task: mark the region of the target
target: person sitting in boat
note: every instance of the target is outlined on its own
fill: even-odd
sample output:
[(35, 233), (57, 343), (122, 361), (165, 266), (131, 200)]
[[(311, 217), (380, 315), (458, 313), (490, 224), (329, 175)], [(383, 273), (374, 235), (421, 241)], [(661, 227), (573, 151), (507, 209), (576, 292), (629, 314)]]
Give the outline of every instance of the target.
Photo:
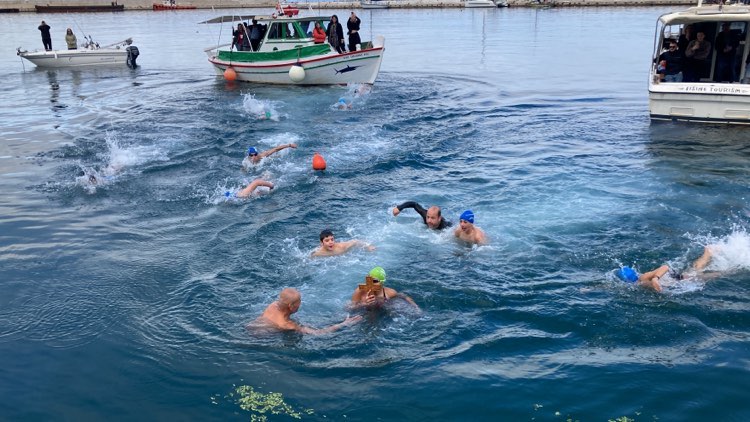
[(41, 25), (37, 26), (40, 31), (45, 50), (48, 51), (52, 50), (51, 36), (50, 31), (51, 27), (43, 21), (41, 21)]
[(673, 40), (669, 40), (669, 49), (658, 57), (660, 61), (665, 60), (666, 62), (666, 67), (664, 79), (665, 82), (682, 82), (682, 75), (683, 55), (678, 49), (677, 42)]
[(658, 81), (660, 82), (664, 82), (665, 80), (665, 75), (667, 63), (666, 60), (661, 60), (657, 66), (657, 73)]
[(312, 33), (312, 36), (315, 44), (321, 44), (325, 42), (326, 38), (326, 33), (324, 29), (322, 27), (320, 22), (315, 22), (315, 26)]
[(710, 56), (712, 51), (712, 46), (710, 42), (705, 39), (705, 32), (697, 32), (695, 40), (690, 41), (686, 48), (685, 53), (686, 58), (685, 67), (683, 74), (683, 82), (697, 82), (704, 73)]
[(293, 143), (290, 143), (277, 146), (271, 149), (261, 152), (260, 152), (254, 147), (249, 147), (247, 151), (247, 157), (244, 159), (242, 164), (244, 168), (249, 168), (249, 164), (255, 164), (259, 163), (262, 159), (271, 155), (286, 148), (297, 148), (297, 144)]
[(71, 28), (67, 28), (67, 31), (65, 36), (65, 40), (67, 44), (68, 50), (73, 50), (77, 49), (77, 39), (73, 32)]
[(349, 51), (353, 52), (357, 50), (357, 45), (361, 44), (361, 39), (359, 33), (361, 21), (354, 12), (351, 12), (350, 18), (347, 21), (347, 26), (349, 38)]
[(329, 43), (337, 52), (342, 54), (345, 53), (345, 44), (342, 25), (339, 23), (337, 15), (333, 15), (329, 23), (326, 33)]

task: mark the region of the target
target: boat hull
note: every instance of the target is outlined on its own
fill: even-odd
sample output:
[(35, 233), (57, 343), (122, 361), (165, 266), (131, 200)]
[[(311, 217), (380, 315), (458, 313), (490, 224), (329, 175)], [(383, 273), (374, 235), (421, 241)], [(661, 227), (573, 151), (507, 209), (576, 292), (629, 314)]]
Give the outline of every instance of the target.
[(271, 84), (296, 85), (331, 85), (357, 83), (373, 84), (377, 78), (385, 49), (381, 46), (351, 53), (341, 54), (333, 53), (299, 60), (299, 62), (305, 71), (305, 76), (302, 81), (296, 82), (291, 79), (289, 73), (291, 67), (297, 65), (297, 60), (249, 63), (220, 60), (215, 56), (210, 56), (209, 61), (214, 65), (218, 75), (223, 75), (225, 70), (230, 66), (235, 70), (238, 80), (248, 82)]
[(649, 112), (652, 120), (685, 121), (734, 124), (750, 124), (750, 86), (742, 84), (696, 83), (661, 83), (659, 84), (651, 84), (649, 88)]
[(19, 55), (39, 67), (46, 68), (59, 68), (89, 66), (116, 65), (122, 65), (126, 64), (127, 58), (127, 51), (124, 49), (98, 49), (94, 50), (81, 49), (77, 50), (59, 50), (47, 51), (25, 52), (19, 53)]

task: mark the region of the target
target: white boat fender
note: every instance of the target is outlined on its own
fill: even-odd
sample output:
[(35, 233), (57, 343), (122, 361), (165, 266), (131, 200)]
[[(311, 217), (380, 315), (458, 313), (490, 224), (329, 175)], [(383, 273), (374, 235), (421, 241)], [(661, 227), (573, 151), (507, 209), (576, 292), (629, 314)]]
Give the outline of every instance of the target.
[(292, 65), (289, 71), (289, 76), (292, 81), (296, 83), (303, 81), (305, 78), (305, 72), (304, 68), (300, 65)]

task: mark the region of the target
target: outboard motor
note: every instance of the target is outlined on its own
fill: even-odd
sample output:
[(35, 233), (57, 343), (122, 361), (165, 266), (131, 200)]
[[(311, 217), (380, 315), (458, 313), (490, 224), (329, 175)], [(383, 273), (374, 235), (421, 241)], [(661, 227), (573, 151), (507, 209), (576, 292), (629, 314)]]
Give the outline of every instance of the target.
[(126, 62), (129, 68), (135, 69), (137, 67), (136, 60), (139, 55), (139, 51), (137, 47), (131, 45), (127, 47), (126, 46), (127, 56)]

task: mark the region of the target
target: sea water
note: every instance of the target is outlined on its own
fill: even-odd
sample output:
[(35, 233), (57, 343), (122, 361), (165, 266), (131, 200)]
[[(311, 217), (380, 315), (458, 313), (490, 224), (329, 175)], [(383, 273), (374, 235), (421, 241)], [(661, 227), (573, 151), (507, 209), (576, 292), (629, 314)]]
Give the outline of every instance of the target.
[[(219, 14), (265, 12), (256, 10), (1, 15), (4, 52), (0, 58), (0, 357), (0, 414), (6, 420), (246, 420), (254, 418), (324, 420), (747, 420), (750, 414), (747, 402), (750, 266), (748, 133), (746, 128), (649, 123), (646, 90), (654, 24), (665, 8), (475, 9), (361, 11), (363, 39), (385, 35), (386, 51), (380, 75), (370, 92), (356, 87), (279, 87), (227, 82), (215, 76), (201, 49), (230, 40), (230, 29), (197, 23)], [(327, 336), (257, 335), (244, 329), (287, 286), (303, 293), (298, 322), (319, 328), (345, 319), (352, 291), (376, 264), (387, 269), (387, 285), (414, 298), (421, 311), (396, 303), (391, 311)], [(42, 18), (52, 26), (53, 46), (61, 46), (66, 27), (104, 44), (132, 36), (139, 49), (138, 68), (41, 70), (13, 55), (13, 48), (41, 48), (37, 26)], [(719, 246), (710, 268), (722, 274), (711, 282), (685, 281), (656, 294), (616, 281), (612, 272), (624, 264), (645, 271), (665, 263), (686, 269), (708, 243)], [(442, 207), (444, 217), (457, 225), (459, 213), (471, 208), (491, 243), (474, 248), (456, 242), (451, 231), (430, 232), (411, 209), (394, 218), (391, 207), (408, 200)], [(361, 239), (377, 247), (327, 259), (310, 259), (321, 229), (332, 229), (338, 240)], [(289, 143), (298, 144), (246, 169), (241, 164), (249, 145), (262, 150)], [(225, 198), (259, 176), (274, 183), (276, 188), (244, 200)], [(316, 173), (310, 168), (314, 151), (324, 156), (329, 169)], [(322, 11), (345, 19), (348, 10)], [(341, 97), (352, 107), (337, 107)]]

